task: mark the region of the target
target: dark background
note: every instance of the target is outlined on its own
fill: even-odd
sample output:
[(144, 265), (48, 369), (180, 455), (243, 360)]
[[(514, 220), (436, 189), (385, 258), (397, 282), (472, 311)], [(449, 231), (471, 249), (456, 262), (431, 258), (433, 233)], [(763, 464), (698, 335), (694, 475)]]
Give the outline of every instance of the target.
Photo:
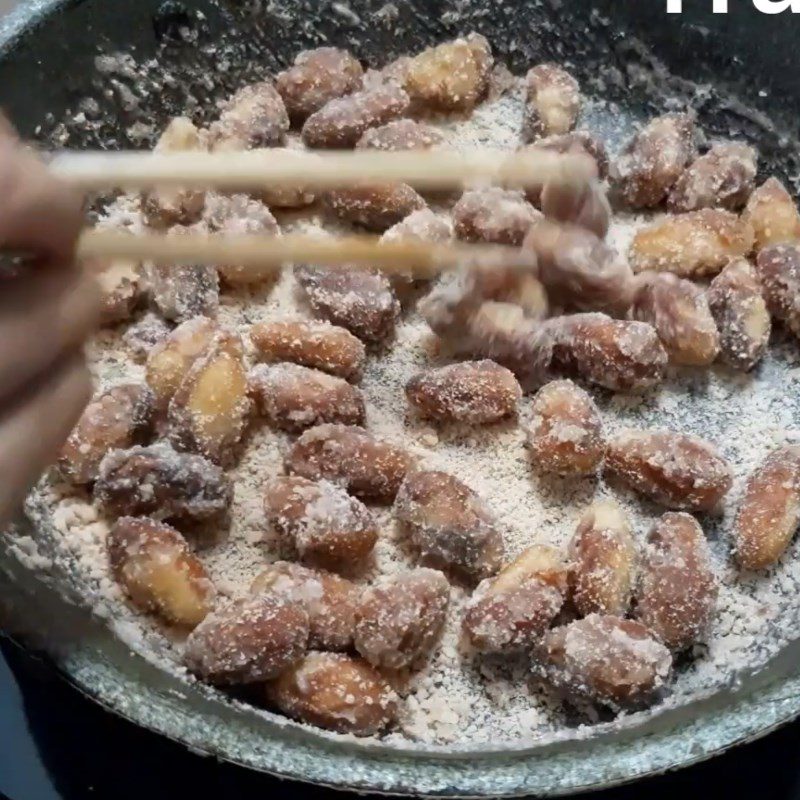
[[(0, 639), (0, 792), (11, 800), (84, 800), (91, 798), (156, 800), (192, 797), (269, 798), (296, 797), (299, 793), (317, 799), (343, 797), (340, 793), (322, 789), (317, 790), (251, 772), (190, 753), (186, 749), (117, 718), (93, 704), (55, 674), (48, 665), (19, 650), (16, 646)], [(625, 787), (591, 795), (598, 800), (655, 800), (697, 796), (698, 790), (729, 798), (761, 797), (778, 800), (800, 797), (800, 722), (794, 723), (755, 743), (740, 747), (704, 764)]]

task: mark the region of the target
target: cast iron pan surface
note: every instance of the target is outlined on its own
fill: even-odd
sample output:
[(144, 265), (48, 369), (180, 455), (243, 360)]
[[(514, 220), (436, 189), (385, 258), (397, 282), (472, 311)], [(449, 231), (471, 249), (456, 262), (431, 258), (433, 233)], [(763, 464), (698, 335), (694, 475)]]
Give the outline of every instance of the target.
[[(611, 115), (633, 120), (676, 108), (693, 107), (708, 135), (746, 137), (759, 146), (763, 174), (797, 175), (796, 120), (800, 96), (791, 62), (796, 45), (792, 24), (759, 14), (747, 3), (738, 3), (724, 19), (695, 3), (681, 17), (667, 16), (661, 3), (569, 2), (505, 2), (490, 6), (478, 0), (451, 2), (325, 2), (193, 3), (85, 0), (81, 2), (37, 2), (14, 14), (0, 29), (0, 102), (24, 135), (51, 147), (148, 148), (165, 121), (195, 104), (198, 120), (213, 113), (217, 99), (286, 65), (301, 48), (329, 43), (352, 47), (368, 65), (380, 66), (394, 57), (471, 30), (482, 32), (514, 73), (521, 73), (532, 63), (551, 59), (570, 65), (586, 93), (606, 100)], [(476, 752), (387, 748), (374, 741), (350, 742), (323, 735), (221, 698), (211, 688), (187, 683), (130, 651), (101, 620), (63, 602), (63, 597), (82, 598), (70, 572), (54, 570), (47, 589), (7, 556), (1, 564), (10, 576), (0, 591), (18, 628), (50, 635), (46, 646), (60, 669), (81, 689), (113, 711), (197, 749), (256, 769), (322, 784), (381, 792), (451, 796), (493, 796), (531, 793), (553, 795), (610, 785), (698, 761), (737, 743), (762, 735), (800, 712), (800, 680), (796, 645), (769, 659), (759, 673), (625, 730), (511, 752)], [(98, 55), (128, 51), (139, 65), (156, 58), (151, 69), (98, 75)]]

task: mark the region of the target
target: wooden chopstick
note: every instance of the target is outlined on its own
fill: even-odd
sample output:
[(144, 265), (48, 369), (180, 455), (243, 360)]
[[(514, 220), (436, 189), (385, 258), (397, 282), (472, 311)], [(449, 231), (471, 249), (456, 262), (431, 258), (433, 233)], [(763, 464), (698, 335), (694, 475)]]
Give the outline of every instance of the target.
[(254, 281), (272, 274), (288, 263), (299, 263), (367, 268), (376, 267), (388, 273), (410, 272), (420, 277), (430, 276), (454, 267), (487, 267), (500, 266), (525, 270), (535, 267), (535, 258), (521, 249), (498, 245), (440, 244), (409, 240), (382, 242), (375, 236), (324, 237), (292, 234), (275, 237), (255, 234), (235, 235), (212, 235), (190, 234), (178, 236), (153, 233), (138, 235), (112, 230), (86, 230), (78, 241), (77, 254), (80, 259), (121, 259), (135, 261), (151, 261), (164, 264), (197, 264), (232, 265), (241, 268), (240, 275)]
[(550, 181), (571, 184), (588, 182), (594, 175), (594, 165), (589, 157), (578, 154), (562, 154), (544, 150), (526, 149), (514, 152), (487, 149), (462, 152), (444, 150), (391, 152), (379, 151), (298, 152), (288, 159), (282, 150), (264, 150), (210, 153), (196, 152), (164, 153), (136, 152), (64, 152), (52, 155), (48, 166), (59, 178), (84, 191), (117, 188), (138, 190), (161, 186), (234, 190), (252, 190), (279, 185), (290, 185), (326, 189), (368, 182), (404, 182), (421, 189), (452, 189), (483, 182), (508, 186), (540, 186)]

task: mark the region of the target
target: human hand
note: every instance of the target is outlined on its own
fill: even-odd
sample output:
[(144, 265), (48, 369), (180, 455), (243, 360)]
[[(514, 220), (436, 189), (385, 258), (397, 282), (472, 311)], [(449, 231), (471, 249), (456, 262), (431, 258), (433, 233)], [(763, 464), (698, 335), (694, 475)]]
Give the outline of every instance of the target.
[(91, 395), (91, 378), (82, 353), (83, 342), (99, 321), (100, 291), (92, 277), (73, 264), (74, 248), (83, 220), (81, 197), (51, 177), (44, 165), (24, 147), (4, 120), (0, 124), (0, 250), (30, 254), (34, 260), (17, 268), (0, 268), (0, 529), (8, 522), (43, 469), (51, 463)]

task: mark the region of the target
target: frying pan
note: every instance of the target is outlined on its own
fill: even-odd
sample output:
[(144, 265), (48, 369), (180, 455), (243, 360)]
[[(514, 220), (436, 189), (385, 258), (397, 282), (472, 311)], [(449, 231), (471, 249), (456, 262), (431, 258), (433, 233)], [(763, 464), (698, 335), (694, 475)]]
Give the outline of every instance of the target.
[[(482, 32), (514, 73), (521, 73), (533, 63), (552, 59), (569, 65), (593, 100), (593, 126), (612, 144), (630, 130), (631, 122), (673, 108), (693, 107), (708, 134), (749, 139), (759, 146), (763, 174), (777, 174), (791, 183), (798, 174), (796, 135), (800, 88), (792, 60), (796, 49), (795, 17), (762, 15), (746, 1), (733, 4), (728, 15), (711, 15), (711, 2), (686, 2), (683, 15), (667, 15), (665, 1), (617, 3), (612, 0), (502, 0), (491, 5), (482, 0), (333, 1), (301, 0), (158, 2), (151, 0), (38, 0), (22, 5), (0, 24), (0, 102), (24, 135), (50, 147), (146, 148), (169, 117), (193, 107), (199, 120), (214, 113), (215, 100), (286, 65), (301, 48), (329, 43), (350, 47), (369, 65), (380, 66), (394, 57), (471, 30)], [(359, 741), (323, 734), (242, 704), (164, 670), (125, 644), (125, 631), (108, 622), (68, 563), (47, 558), (59, 535), (32, 501), (14, 533), (0, 542), (0, 621), (30, 647), (43, 648), (56, 667), (81, 690), (110, 710), (202, 752), (277, 775), (360, 791), (441, 796), (555, 795), (608, 786), (689, 764), (765, 733), (800, 713), (799, 646), (793, 642), (721, 687), (634, 725), (592, 730), (513, 751), (496, 748), (387, 747), (376, 741)], [(20, 553), (40, 559), (39, 573), (21, 564)], [(764, 381), (781, 372), (780, 359), (765, 371)], [(793, 398), (787, 398), (795, 424), (799, 421)], [(107, 56), (113, 53), (130, 53), (131, 61)]]

